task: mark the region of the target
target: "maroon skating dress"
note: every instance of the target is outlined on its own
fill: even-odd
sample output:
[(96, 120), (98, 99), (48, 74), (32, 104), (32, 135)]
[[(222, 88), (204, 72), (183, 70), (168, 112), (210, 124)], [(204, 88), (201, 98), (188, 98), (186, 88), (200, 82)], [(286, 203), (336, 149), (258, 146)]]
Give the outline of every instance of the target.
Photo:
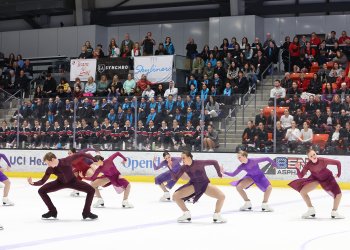
[(191, 165), (189, 166), (187, 165), (183, 165), (180, 169), (178, 173), (172, 175), (174, 180), (180, 179), (179, 178), (185, 173), (190, 177), (190, 181), (186, 184), (182, 186), (178, 189), (176, 191), (180, 190), (185, 187), (193, 185), (195, 190), (195, 192), (187, 197), (183, 198), (183, 200), (187, 200), (193, 197), (194, 197), (193, 202), (194, 203), (204, 194), (210, 181), (207, 175), (205, 170), (205, 166), (214, 166), (216, 170), (219, 177), (223, 177), (220, 171), (220, 167), (217, 161), (213, 160), (193, 160)]
[[(329, 165), (336, 165), (338, 170), (337, 176), (340, 177), (341, 173), (341, 165), (340, 161), (324, 158), (319, 157), (316, 163), (309, 161), (304, 167), (301, 172), (297, 168), (297, 174), (300, 179), (295, 180), (289, 183), (288, 185), (299, 192), (301, 191), (304, 186), (308, 184), (316, 181), (320, 183), (321, 187), (329, 194), (333, 197), (341, 193), (340, 188), (333, 174), (327, 167)], [(307, 178), (303, 178), (309, 170), (312, 174)]]

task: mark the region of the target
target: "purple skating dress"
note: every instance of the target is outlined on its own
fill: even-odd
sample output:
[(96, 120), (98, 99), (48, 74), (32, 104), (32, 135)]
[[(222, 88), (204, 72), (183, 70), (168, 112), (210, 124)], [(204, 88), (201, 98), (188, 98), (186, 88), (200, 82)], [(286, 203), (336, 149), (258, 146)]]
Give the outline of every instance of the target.
[(162, 161), (158, 166), (153, 163), (153, 166), (154, 170), (157, 170), (165, 166), (167, 166), (169, 170), (159, 175), (155, 178), (155, 184), (159, 185), (165, 182), (167, 182), (167, 188), (171, 189), (176, 183), (178, 181), (172, 179), (172, 175), (177, 173), (180, 169), (181, 167), (180, 162), (183, 160), (179, 157), (171, 157), (172, 164), (172, 168), (171, 169), (168, 165), (168, 162), (165, 160)]
[[(119, 156), (120, 157), (125, 161), (128, 160), (119, 152), (117, 152), (113, 154), (108, 158), (103, 161), (103, 165), (99, 166), (91, 177), (86, 179), (94, 181), (94, 180), (102, 178), (108, 178), (110, 182), (103, 186), (106, 187), (112, 184), (115, 188), (118, 193), (119, 193), (126, 189), (129, 184), (129, 182), (125, 179), (120, 177), (121, 174), (113, 162), (114, 159)], [(98, 177), (101, 172), (103, 176)]]
[[(0, 153), (0, 160), (3, 159), (4, 159), (4, 160), (10, 168), (11, 166), (11, 165), (8, 159), (5, 154)], [(0, 182), (6, 181), (8, 178), (1, 170), (0, 173)], [(1, 165), (0, 167), (1, 169)]]
[(193, 160), (191, 166), (185, 165), (182, 166), (177, 174), (173, 174), (173, 179), (178, 180), (185, 172), (189, 176), (190, 180), (188, 183), (182, 186), (175, 191), (181, 190), (183, 188), (193, 185), (195, 192), (187, 197), (184, 197), (183, 200), (187, 200), (193, 197), (193, 203), (197, 202), (199, 199), (205, 192), (210, 182), (209, 178), (207, 176), (205, 169), (206, 166), (214, 166), (216, 170), (219, 177), (223, 177), (222, 176), (218, 162), (214, 160)]
[[(313, 182), (319, 182), (322, 188), (329, 194), (334, 198), (337, 195), (341, 193), (340, 188), (333, 174), (327, 167), (329, 165), (336, 165), (338, 170), (337, 176), (340, 177), (341, 173), (341, 165), (340, 161), (331, 159), (324, 158), (318, 157), (316, 164), (311, 161), (308, 162), (301, 171), (297, 168), (297, 174), (300, 179), (295, 180), (289, 183), (288, 185), (299, 192), (301, 191), (304, 186)], [(308, 178), (303, 178), (309, 170), (311, 174)]]
[(251, 185), (256, 184), (256, 185), (261, 191), (265, 192), (268, 186), (272, 185), (271, 184), (259, 167), (259, 163), (267, 161), (271, 163), (274, 167), (276, 167), (276, 163), (271, 158), (267, 157), (264, 157), (260, 158), (248, 159), (248, 163), (243, 163), (233, 172), (224, 172), (224, 174), (233, 177), (235, 176), (242, 171), (246, 171), (247, 173), (244, 177), (237, 181), (236, 181), (229, 183), (233, 186), (236, 186), (243, 180), (247, 178), (251, 178), (253, 181), (253, 183), (245, 189), (248, 189)]

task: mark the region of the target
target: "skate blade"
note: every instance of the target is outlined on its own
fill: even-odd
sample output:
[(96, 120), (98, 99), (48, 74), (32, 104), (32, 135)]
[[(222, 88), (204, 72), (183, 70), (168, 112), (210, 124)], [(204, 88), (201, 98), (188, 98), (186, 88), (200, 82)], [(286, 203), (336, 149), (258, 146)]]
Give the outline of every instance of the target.
[(345, 219), (345, 217), (339, 217), (331, 216), (331, 220), (332, 219), (336, 220)]
[(270, 212), (274, 212), (274, 210), (270, 210), (262, 209), (261, 212), (266, 212), (266, 213)]
[(50, 218), (41, 218), (42, 220), (49, 221), (54, 221), (59, 219), (57, 218), (52, 217)]
[(191, 219), (187, 219), (185, 220), (180, 220), (179, 222), (179, 220), (176, 222), (181, 223), (186, 223), (184, 224), (189, 223), (191, 223)]
[(95, 208), (105, 208), (104, 204), (100, 204), (102, 205), (92, 206)]
[(216, 224), (222, 224), (228, 222), (226, 221), (213, 220), (213, 223)]
[(315, 213), (314, 215), (312, 215), (305, 217), (303, 215), (302, 219), (316, 219)]
[(97, 218), (93, 218), (95, 219), (91, 218), (83, 218), (82, 221), (95, 221), (99, 219)]
[(239, 211), (244, 212), (249, 212), (253, 211), (252, 208), (248, 208), (246, 209), (239, 209)]

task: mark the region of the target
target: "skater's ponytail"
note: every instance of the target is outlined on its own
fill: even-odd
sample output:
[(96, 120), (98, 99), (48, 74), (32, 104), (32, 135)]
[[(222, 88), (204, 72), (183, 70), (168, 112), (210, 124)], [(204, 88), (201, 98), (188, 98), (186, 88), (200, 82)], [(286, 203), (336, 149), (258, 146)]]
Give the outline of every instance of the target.
[(190, 151), (185, 150), (185, 151), (182, 152), (182, 154), (186, 155), (186, 156), (191, 158), (192, 160), (193, 158), (193, 156)]
[(101, 155), (98, 155), (94, 156), (94, 157), (96, 161), (101, 161), (99, 160), (103, 161), (104, 159)]

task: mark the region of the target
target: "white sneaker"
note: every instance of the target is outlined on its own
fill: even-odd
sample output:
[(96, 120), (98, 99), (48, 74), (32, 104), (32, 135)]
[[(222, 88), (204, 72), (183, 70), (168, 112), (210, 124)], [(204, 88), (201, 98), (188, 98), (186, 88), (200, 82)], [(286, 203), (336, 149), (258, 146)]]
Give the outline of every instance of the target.
[(213, 149), (209, 149), (208, 152), (214, 152), (214, 150)]
[(3, 197), (3, 201), (2, 199), (3, 203), (3, 205), (6, 206), (14, 206), (14, 203), (7, 198), (8, 197)]
[(345, 216), (339, 214), (337, 210), (332, 210), (331, 214), (331, 218), (334, 219), (345, 219)]
[(128, 200), (123, 200), (122, 205), (123, 208), (133, 208), (134, 207), (130, 202), (129, 204)]
[(267, 212), (273, 212), (274, 210), (270, 207), (269, 206), (267, 203), (262, 203), (262, 208), (261, 206), (262, 210), (262, 211)]
[(96, 208), (104, 207), (104, 200), (101, 198), (100, 198), (95, 202), (97, 203), (94, 203), (93, 207)]
[(244, 211), (251, 210), (252, 209), (252, 205), (251, 201), (246, 201), (242, 207), (240, 207), (240, 211)]
[(216, 223), (226, 223), (227, 221), (226, 219), (222, 217), (220, 213), (214, 213), (213, 218), (213, 222)]
[(171, 200), (170, 197), (170, 193), (168, 192), (164, 192), (163, 196), (160, 198), (161, 203), (162, 202), (166, 202)]
[(78, 197), (80, 195), (78, 191), (74, 190), (73, 190), (70, 195), (72, 197)]
[(315, 211), (314, 207), (309, 207), (307, 212), (302, 215), (302, 218), (305, 219), (310, 218), (310, 217), (314, 218), (316, 214)]
[(186, 211), (182, 216), (177, 219), (177, 222), (181, 223), (190, 222), (191, 220), (191, 215), (190, 211)]
[(208, 151), (205, 147), (202, 152), (207, 152)]

